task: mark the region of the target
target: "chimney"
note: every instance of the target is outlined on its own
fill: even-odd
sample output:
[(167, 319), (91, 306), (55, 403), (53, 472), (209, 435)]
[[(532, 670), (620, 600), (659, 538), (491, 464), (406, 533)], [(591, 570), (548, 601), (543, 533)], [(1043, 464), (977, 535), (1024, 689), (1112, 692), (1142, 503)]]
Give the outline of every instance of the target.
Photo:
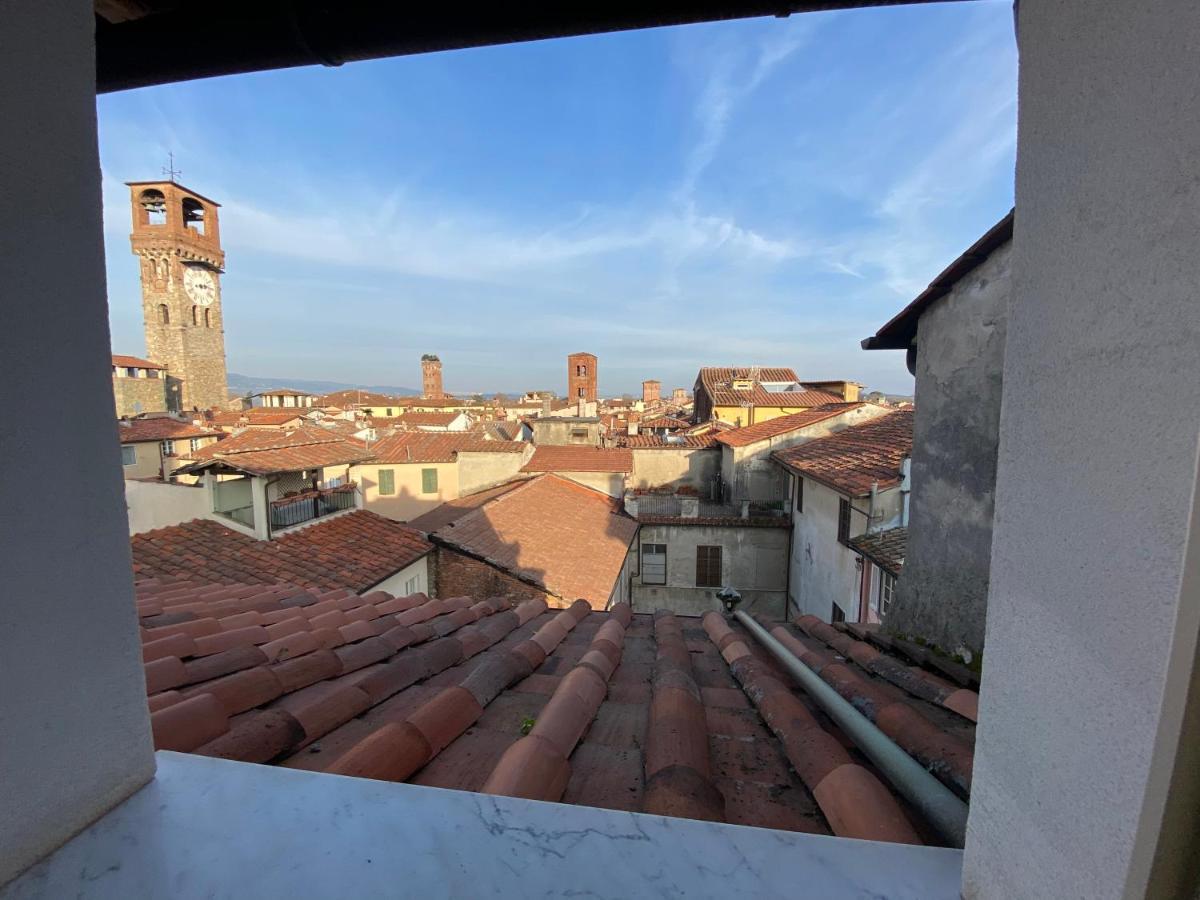
[(542, 398), (542, 406), (541, 413), (542, 417), (550, 417), (552, 410), (552, 402), (551, 398), (547, 396)]

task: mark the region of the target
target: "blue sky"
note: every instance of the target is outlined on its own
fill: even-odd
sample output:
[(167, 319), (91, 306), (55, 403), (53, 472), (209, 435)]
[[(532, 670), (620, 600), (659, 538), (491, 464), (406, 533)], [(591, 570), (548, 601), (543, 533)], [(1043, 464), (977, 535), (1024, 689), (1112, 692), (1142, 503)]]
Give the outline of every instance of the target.
[(222, 284), (229, 369), (247, 375), (419, 386), (419, 354), (437, 352), (452, 391), (565, 390), (565, 354), (580, 349), (598, 354), (601, 394), (635, 391), (644, 377), (690, 388), (700, 365), (789, 365), (804, 379), (851, 378), (890, 392), (912, 391), (900, 352), (863, 352), (857, 342), (891, 317), (1012, 205), (1017, 63), (1010, 3), (991, 0), (801, 15), (596, 36), (224, 78), (103, 96), (98, 100), (113, 348), (116, 352), (144, 353), (136, 261), (130, 253), (127, 180), (156, 179), (172, 150), (184, 184), (222, 203), (221, 232), (228, 265)]

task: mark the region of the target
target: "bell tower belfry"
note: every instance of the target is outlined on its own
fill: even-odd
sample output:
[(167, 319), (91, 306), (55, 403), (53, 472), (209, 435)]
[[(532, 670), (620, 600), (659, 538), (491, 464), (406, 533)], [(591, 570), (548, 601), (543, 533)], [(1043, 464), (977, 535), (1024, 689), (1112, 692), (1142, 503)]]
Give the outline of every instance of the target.
[(182, 411), (224, 407), (228, 399), (220, 281), (225, 265), (219, 237), (218, 204), (172, 180), (130, 182), (133, 229), (131, 235), (132, 252), (139, 258), (147, 357), (167, 367), (168, 408)]

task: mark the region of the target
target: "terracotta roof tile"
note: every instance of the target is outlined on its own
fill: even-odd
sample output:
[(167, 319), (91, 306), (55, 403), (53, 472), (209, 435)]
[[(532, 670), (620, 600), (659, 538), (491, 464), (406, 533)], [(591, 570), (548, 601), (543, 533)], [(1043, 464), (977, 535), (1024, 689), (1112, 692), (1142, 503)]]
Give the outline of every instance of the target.
[(187, 456), (194, 461), (180, 471), (195, 472), (211, 467), (219, 467), (254, 475), (265, 475), (359, 462), (369, 459), (374, 455), (360, 443), (346, 439), (317, 426), (302, 425), (284, 430), (247, 430), (217, 443), (198, 449)]
[[(515, 609), (502, 600), (397, 598), (376, 590), (364, 595), (279, 584), (216, 585), (166, 578), (137, 582), (137, 602), (153, 619), (183, 609), (197, 621), (230, 622), (225, 630), (248, 642), (205, 658), (186, 653), (162, 668), (179, 684), (148, 697), (156, 746), (215, 756), (463, 790), (493, 791), (567, 802), (817, 833), (836, 833), (890, 840), (916, 840), (890, 790), (855, 761), (859, 759), (739, 625), (709, 617), (709, 635), (695, 618), (632, 616), (623, 604), (607, 614), (578, 601), (568, 610), (547, 610), (543, 600), (527, 601)], [(771, 626), (838, 690), (874, 705), (876, 721), (952, 784), (968, 785), (973, 726), (949, 702), (958, 689), (919, 677), (885, 653), (863, 653), (850, 636), (807, 618), (799, 627)], [(267, 647), (247, 613), (273, 619), (296, 613), (311, 626), (331, 612), (358, 613), (357, 623), (375, 626), (416, 612), (418, 641), (384, 648), (378, 635), (362, 637), (333, 651), (307, 645), (290, 659), (262, 663)], [(236, 653), (243, 668), (217, 675), (202, 668)], [(916, 697), (888, 679), (908, 677), (931, 700)], [(882, 659), (903, 670), (896, 676)]]
[[(283, 535), (273, 541), (261, 541), (228, 528), (212, 520), (196, 520), (176, 526), (144, 532), (131, 537), (135, 573), (141, 577), (181, 577), (215, 583), (240, 584), (274, 584), (281, 581), (312, 588), (349, 587), (358, 591), (373, 586), (434, 549), (415, 529), (365, 510), (355, 510)], [(182, 632), (199, 638), (200, 621), (164, 628), (161, 636)]]
[(370, 448), (375, 461), (387, 464), (453, 462), (459, 452), (504, 453), (524, 453), (529, 445), (525, 443), (489, 440), (477, 432), (400, 432), (381, 439)]
[(158, 370), (166, 370), (166, 366), (143, 359), (135, 356), (112, 354), (111, 358), (113, 367), (134, 368), (142, 368)]
[(546, 445), (537, 447), (533, 455), (521, 470), (525, 472), (594, 472), (627, 473), (632, 471), (632, 456), (628, 450), (566, 445), (562, 446)]
[(735, 447), (741, 447), (784, 434), (824, 421), (865, 405), (861, 402), (845, 403), (827, 403), (810, 409), (747, 426), (732, 429), (715, 435), (714, 440), (722, 444)]
[(524, 483), (524, 479), (518, 479), (453, 499), (412, 520), (408, 524), (412, 527), (424, 532), (433, 532), (444, 526), (456, 521), (491, 500), (509, 492)]
[(117, 427), (120, 444), (129, 444), (141, 442), (154, 442), (169, 439), (183, 439), (197, 437), (220, 436), (220, 432), (207, 428), (196, 426), (191, 422), (183, 421), (167, 416), (118, 420)]
[[(793, 369), (788, 368), (766, 367), (706, 367), (700, 369), (699, 380), (712, 399), (713, 405), (728, 406), (752, 405), (756, 406), (814, 407), (841, 401), (842, 397), (800, 382)], [(751, 382), (749, 389), (735, 390), (731, 384), (736, 380), (745, 380)], [(775, 388), (768, 390), (763, 384), (788, 387), (782, 390)]]
[(880, 487), (889, 487), (900, 483), (900, 467), (903, 459), (912, 453), (913, 410), (901, 410), (859, 425), (851, 426), (836, 434), (773, 453), (772, 458), (801, 475), (813, 479), (851, 496), (863, 496), (869, 493), (872, 484), (877, 482)]
[(899, 575), (903, 567), (906, 551), (907, 527), (897, 527), (885, 531), (863, 534), (850, 540), (850, 546), (892, 575)]
[(692, 435), (673, 435), (668, 438), (652, 435), (639, 434), (617, 438), (618, 446), (632, 450), (683, 449), (707, 449), (719, 446), (716, 441), (714, 434)]
[(567, 600), (584, 599), (602, 609), (611, 595), (639, 525), (624, 514), (611, 497), (551, 474), (533, 479), (491, 500), (459, 519), (438, 529), (432, 536), (439, 543), (481, 559)]

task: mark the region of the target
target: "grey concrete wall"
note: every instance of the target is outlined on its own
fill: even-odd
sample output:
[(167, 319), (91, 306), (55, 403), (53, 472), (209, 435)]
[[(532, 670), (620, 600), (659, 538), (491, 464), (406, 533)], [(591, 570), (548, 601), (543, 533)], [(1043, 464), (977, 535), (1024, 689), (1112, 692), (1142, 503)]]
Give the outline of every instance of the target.
[(521, 468), (533, 451), (530, 444), (524, 453), (500, 452), (459, 452), (456, 456), (458, 475), (458, 495), (460, 496), (507, 481), (518, 475)]
[(1200, 394), (1194, 390), (1200, 356), (1200, 115), (1200, 4), (1185, 0), (1146, 4), (1077, 0), (1020, 4), (1019, 29), (1021, 56), (1013, 276), (1006, 350), (985, 664), (964, 867), (964, 895), (969, 898), (1123, 898), (1195, 896), (1198, 852), (1196, 661), (1200, 614), (1200, 541), (1196, 491), (1200, 425)]
[[(0, 332), (0, 372), (8, 389), (0, 442), (7, 464), (0, 475), (0, 545), (3, 555), (4, 583), (0, 614), (0, 748), (0, 884), (53, 849), (147, 782), (155, 772), (133, 595), (128, 525), (125, 514), (121, 458), (114, 420), (94, 88), (93, 8), (90, 2), (14, 0), (0, 7), (0, 275), (9, 313)], [(71, 396), (71, 414), (45, 416), (46, 397)], [(30, 488), (28, 462), (51, 474)]]
[(211, 508), (208, 493), (203, 484), (187, 485), (169, 482), (152, 482), (125, 480), (124, 485), (130, 535), (159, 528), (177, 525), (194, 519), (211, 517)]
[(905, 566), (897, 584), (897, 595), (884, 626), (890, 630), (920, 637), (951, 653), (961, 652), (965, 658), (974, 658), (984, 647), (1007, 312), (1011, 288), (1011, 242), (993, 252), (989, 258), (925, 311), (919, 320), (910, 520)]
[[(580, 444), (586, 446), (600, 446), (600, 424), (598, 419), (569, 417), (549, 417), (534, 419), (532, 423), (533, 439), (534, 443), (540, 445), (569, 445)], [(580, 430), (587, 431), (587, 438), (583, 442), (573, 439), (572, 432)]]
[(634, 611), (651, 613), (658, 609), (667, 609), (679, 615), (699, 616), (720, 606), (716, 596), (719, 588), (696, 587), (696, 548), (701, 545), (722, 546), (722, 584), (737, 589), (743, 596), (743, 608), (778, 619), (783, 619), (786, 603), (787, 557), (789, 529), (780, 528), (692, 525), (641, 525), (638, 544), (654, 543), (667, 545), (666, 585), (643, 585), (640, 572), (631, 580)]

